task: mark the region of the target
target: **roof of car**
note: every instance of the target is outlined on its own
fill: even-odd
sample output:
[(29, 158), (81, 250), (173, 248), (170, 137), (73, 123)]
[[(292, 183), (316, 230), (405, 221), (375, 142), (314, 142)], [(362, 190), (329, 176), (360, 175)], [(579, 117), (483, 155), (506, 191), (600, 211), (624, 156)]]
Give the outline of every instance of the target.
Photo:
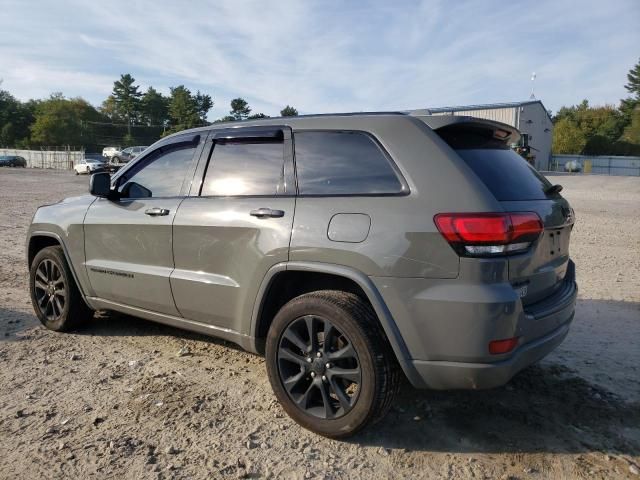
[(165, 140), (177, 135), (188, 134), (195, 134), (219, 129), (258, 126), (281, 125), (288, 125), (292, 127), (309, 128), (322, 128), (322, 124), (326, 125), (327, 120), (361, 117), (366, 118), (379, 118), (383, 117), (394, 118), (413, 118), (418, 119), (434, 130), (453, 123), (463, 123), (467, 122), (480, 123), (489, 123), (495, 126), (500, 126), (510, 131), (515, 130), (510, 126), (498, 122), (467, 116), (450, 116), (432, 115), (431, 111), (427, 109), (420, 110), (392, 111), (357, 112), (334, 113), (278, 117), (271, 117), (267, 118), (215, 123), (207, 126), (177, 132), (161, 139)]

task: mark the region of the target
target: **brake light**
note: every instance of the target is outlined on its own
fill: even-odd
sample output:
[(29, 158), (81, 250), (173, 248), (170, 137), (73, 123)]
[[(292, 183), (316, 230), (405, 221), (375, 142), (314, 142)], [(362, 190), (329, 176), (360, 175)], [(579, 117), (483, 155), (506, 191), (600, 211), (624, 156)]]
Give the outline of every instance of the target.
[(462, 255), (471, 256), (485, 256), (518, 253), (527, 250), (543, 231), (543, 225), (539, 216), (533, 212), (522, 212), (520, 213), (446, 213), (435, 215), (434, 221), (439, 231), (455, 250)]

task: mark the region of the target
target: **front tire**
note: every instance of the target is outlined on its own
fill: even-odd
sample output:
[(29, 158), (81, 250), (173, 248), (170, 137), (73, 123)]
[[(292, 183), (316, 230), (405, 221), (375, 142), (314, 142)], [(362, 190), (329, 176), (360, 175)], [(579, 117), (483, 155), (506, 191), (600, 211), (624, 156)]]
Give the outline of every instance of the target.
[(298, 296), (283, 306), (274, 319), (267, 336), (266, 345), (266, 363), (269, 379), (275, 394), (286, 412), (300, 425), (321, 435), (332, 438), (344, 438), (353, 435), (366, 426), (380, 420), (387, 412), (399, 387), (399, 369), (392, 350), (372, 308), (357, 295), (340, 291), (319, 291)]
[(36, 254), (30, 269), (30, 293), (34, 310), (38, 318), (45, 327), (54, 331), (68, 331), (82, 324), (92, 316), (92, 311), (85, 303), (76, 285), (64, 255), (62, 248), (58, 246), (51, 246), (41, 250)]

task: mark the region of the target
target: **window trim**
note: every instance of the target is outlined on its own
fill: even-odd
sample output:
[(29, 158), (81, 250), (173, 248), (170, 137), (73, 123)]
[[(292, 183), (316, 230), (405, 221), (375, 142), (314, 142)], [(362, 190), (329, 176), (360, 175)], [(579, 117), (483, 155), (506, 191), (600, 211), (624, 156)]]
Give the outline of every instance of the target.
[[(200, 185), (190, 192), (189, 196), (200, 198), (295, 198), (297, 191), (297, 185), (293, 163), (293, 148), (291, 127), (284, 125), (273, 125), (257, 126), (241, 126), (212, 130), (206, 142), (205, 149), (210, 145), (208, 154), (202, 157), (204, 165), (200, 174), (197, 169), (193, 179), (200, 178)], [(274, 143), (275, 137), (269, 133), (282, 132), (282, 140), (277, 142), (283, 144), (283, 162), (285, 187), (290, 180), (293, 186), (293, 190), (280, 194), (259, 195), (255, 194), (244, 195), (240, 194), (234, 195), (202, 195), (206, 175), (211, 164), (216, 145), (220, 140), (221, 144), (250, 142), (252, 143)], [(260, 142), (260, 138), (266, 141)]]
[[(375, 135), (369, 131), (356, 129), (321, 129), (313, 128), (311, 129), (298, 129), (293, 131), (293, 150), (297, 197), (302, 198), (314, 198), (355, 197), (403, 197), (411, 194), (411, 190), (408, 183), (393, 158)], [(357, 133), (368, 137), (378, 147), (390, 166), (401, 186), (401, 192), (375, 193), (326, 193), (306, 194), (300, 193), (295, 150), (295, 137), (297, 133), (346, 133), (350, 134)]]

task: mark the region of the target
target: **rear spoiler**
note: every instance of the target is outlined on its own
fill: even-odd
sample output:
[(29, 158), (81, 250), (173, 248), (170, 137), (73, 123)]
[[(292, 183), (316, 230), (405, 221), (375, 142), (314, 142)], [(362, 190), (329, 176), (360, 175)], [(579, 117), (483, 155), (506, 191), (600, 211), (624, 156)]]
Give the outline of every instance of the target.
[(466, 128), (475, 129), (492, 130), (494, 138), (503, 142), (508, 145), (518, 143), (521, 136), (520, 132), (515, 128), (505, 123), (468, 116), (448, 115), (433, 115), (427, 110), (415, 110), (408, 113), (423, 122), (434, 131), (445, 130), (461, 130)]

